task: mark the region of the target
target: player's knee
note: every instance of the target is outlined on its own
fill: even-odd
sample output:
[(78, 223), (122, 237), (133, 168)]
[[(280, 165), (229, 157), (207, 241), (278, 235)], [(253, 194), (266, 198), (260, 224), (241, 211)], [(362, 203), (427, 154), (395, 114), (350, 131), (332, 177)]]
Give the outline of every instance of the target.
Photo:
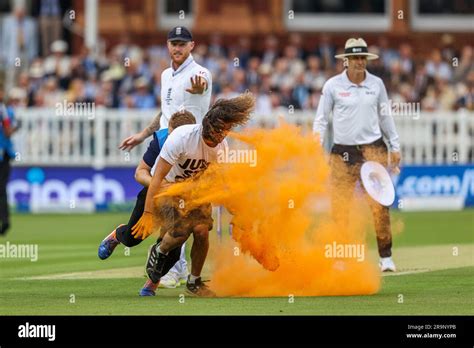
[(174, 238), (174, 239), (185, 240), (187, 239), (189, 235), (190, 234), (185, 231), (181, 230), (174, 230), (169, 232), (170, 236)]

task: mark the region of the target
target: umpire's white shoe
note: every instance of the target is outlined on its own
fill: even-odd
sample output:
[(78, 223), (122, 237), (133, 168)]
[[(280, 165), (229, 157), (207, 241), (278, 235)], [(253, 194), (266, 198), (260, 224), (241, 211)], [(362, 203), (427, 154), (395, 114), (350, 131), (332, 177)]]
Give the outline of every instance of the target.
[(167, 274), (162, 277), (161, 277), (159, 285), (159, 287), (166, 288), (175, 288), (181, 285), (178, 279), (178, 275), (173, 272), (168, 272)]
[(382, 272), (396, 272), (396, 267), (391, 257), (383, 257), (385, 258), (380, 258), (380, 260), (379, 265)]

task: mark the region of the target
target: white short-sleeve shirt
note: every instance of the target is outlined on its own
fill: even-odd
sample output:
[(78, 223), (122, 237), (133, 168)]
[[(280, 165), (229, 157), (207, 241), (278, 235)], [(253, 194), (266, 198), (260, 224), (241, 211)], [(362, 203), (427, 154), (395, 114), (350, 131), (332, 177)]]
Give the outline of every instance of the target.
[[(215, 147), (211, 147), (206, 144), (202, 138), (203, 124), (181, 125), (171, 133), (164, 144), (157, 161), (160, 157), (173, 166), (165, 178), (169, 182), (175, 182), (184, 180), (206, 169), (210, 163), (217, 162), (219, 154), (228, 152), (228, 145), (225, 139)], [(156, 163), (152, 170), (153, 175)]]
[[(208, 70), (195, 62), (191, 54), (176, 71), (171, 66), (162, 72), (161, 79), (161, 107), (162, 115), (160, 119), (160, 129), (168, 128), (169, 120), (174, 113), (183, 109), (192, 113), (195, 116), (197, 124), (201, 124), (203, 118), (209, 109), (210, 105), (212, 86), (212, 76)], [(191, 78), (197, 75), (201, 76), (207, 81), (207, 89), (201, 94), (191, 94), (185, 90), (191, 87)]]

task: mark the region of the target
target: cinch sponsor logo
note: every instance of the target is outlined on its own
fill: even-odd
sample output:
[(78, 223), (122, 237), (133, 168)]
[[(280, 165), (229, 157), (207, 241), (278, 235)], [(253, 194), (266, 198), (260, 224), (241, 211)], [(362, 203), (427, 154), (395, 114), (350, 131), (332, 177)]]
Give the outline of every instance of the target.
[(403, 182), (397, 185), (397, 195), (414, 196), (427, 196), (434, 195), (455, 196), (459, 195), (465, 197), (474, 195), (474, 170), (466, 170), (462, 177), (455, 175), (439, 175), (431, 176), (427, 175), (419, 176), (409, 176), (404, 179)]
[(68, 204), (72, 201), (79, 203), (92, 201), (96, 204), (101, 204), (105, 203), (109, 200), (114, 203), (125, 203), (125, 192), (123, 187), (120, 182), (111, 179), (107, 179), (101, 174), (94, 174), (91, 179), (81, 178), (73, 181), (68, 184), (61, 180), (57, 179), (46, 179), (44, 172), (41, 168), (31, 168), (26, 175), (26, 180), (18, 179), (11, 181), (8, 186), (8, 193), (10, 202), (17, 202), (16, 197), (20, 195), (26, 195), (28, 199), (29, 204), (37, 204), (46, 206), (56, 204)]
[(29, 322), (24, 323), (26, 324), (18, 326), (18, 337), (23, 338), (48, 338), (48, 341), (55, 341), (55, 325), (41, 325), (29, 324)]

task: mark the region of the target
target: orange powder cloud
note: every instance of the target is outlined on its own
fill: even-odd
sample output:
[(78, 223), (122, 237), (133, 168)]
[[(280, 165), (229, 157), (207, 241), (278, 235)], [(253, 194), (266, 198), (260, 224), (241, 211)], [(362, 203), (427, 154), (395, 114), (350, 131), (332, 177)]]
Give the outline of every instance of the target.
[[(365, 233), (372, 220), (367, 209), (363, 209), (356, 198), (350, 208), (350, 226), (338, 226), (326, 213), (315, 210), (315, 205), (326, 202), (329, 195), (329, 167), (322, 148), (311, 134), (303, 135), (298, 127), (286, 124), (274, 129), (256, 129), (230, 134), (238, 142), (230, 149), (255, 150), (257, 156), (256, 165), (252, 166), (247, 163), (224, 163), (212, 164), (198, 179), (173, 185), (164, 194), (184, 197), (187, 209), (209, 202), (226, 207), (233, 215), (233, 240), (226, 240), (220, 243), (213, 243), (209, 257), (212, 264), (211, 288), (220, 296), (311, 296), (372, 294), (377, 292), (380, 286), (380, 273), (374, 261), (369, 259)], [(334, 250), (333, 245), (358, 245), (365, 248), (363, 261), (359, 258), (328, 254)]]

